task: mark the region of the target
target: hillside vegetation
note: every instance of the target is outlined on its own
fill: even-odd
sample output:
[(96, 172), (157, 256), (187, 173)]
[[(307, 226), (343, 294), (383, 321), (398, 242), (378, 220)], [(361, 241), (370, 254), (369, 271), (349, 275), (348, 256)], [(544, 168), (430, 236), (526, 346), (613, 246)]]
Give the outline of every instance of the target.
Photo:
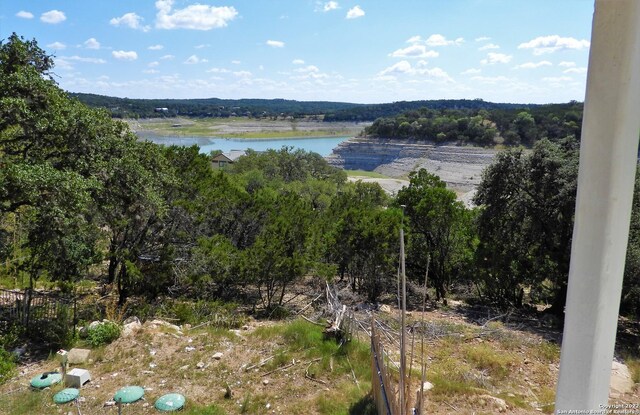
[(582, 104), (573, 102), (566, 104), (542, 105), (525, 109), (521, 108), (469, 109), (433, 109), (425, 107), (405, 112), (394, 117), (379, 118), (363, 131), (366, 136), (387, 138), (409, 138), (439, 142), (453, 142), (483, 146), (492, 146), (498, 144), (531, 146), (537, 141), (545, 138), (554, 141), (572, 136), (579, 140), (582, 121)]
[[(308, 291), (326, 281), (343, 283), (354, 302), (395, 302), (400, 227), (406, 231), (407, 275), (411, 284), (420, 284), (428, 273), (430, 305), (444, 307), (452, 297), (502, 310), (518, 309), (537, 318), (546, 307), (561, 320), (565, 302), (576, 190), (579, 133), (571, 134), (571, 110), (559, 118), (516, 114), (514, 120), (491, 118), (492, 128), (520, 128), (519, 119), (530, 127), (532, 148), (526, 151), (518, 147), (501, 153), (483, 175), (474, 209), (467, 209), (439, 177), (423, 169), (410, 173), (408, 185), (391, 198), (375, 183), (349, 182), (344, 171), (331, 167), (320, 155), (286, 147), (261, 153), (251, 152), (220, 171), (198, 147), (161, 146), (139, 140), (125, 123), (113, 119), (108, 111), (89, 108), (60, 89), (52, 78), (53, 60), (34, 42), (12, 35), (0, 48), (0, 125), (0, 285), (20, 289), (52, 288), (72, 294), (83, 288), (97, 298), (115, 298), (109, 309), (96, 301), (81, 320), (100, 320), (108, 315), (118, 321), (133, 314), (144, 319), (154, 310), (172, 308), (174, 317), (194, 310), (208, 310), (219, 302), (240, 304), (239, 310), (261, 320), (289, 315), (292, 288), (302, 283)], [(637, 179), (621, 309), (634, 327), (640, 314), (640, 183)], [(509, 346), (491, 342), (481, 351), (457, 351), (456, 356), (471, 366), (488, 360), (489, 385), (508, 390), (500, 380), (508, 379), (510, 366), (522, 360), (514, 354), (496, 356), (491, 349), (507, 350)], [(34, 333), (51, 351), (75, 343), (69, 314), (60, 313), (51, 330)], [(23, 332), (9, 321), (0, 325), (0, 356), (22, 342)], [(463, 386), (464, 373), (446, 378), (446, 369), (458, 365), (450, 361), (441, 365), (440, 382), (450, 382), (462, 394), (476, 394), (476, 387)], [(631, 340), (627, 354), (638, 354), (636, 331), (625, 332)], [(2, 380), (13, 377), (13, 365), (6, 365), (0, 374)], [(335, 373), (344, 374), (344, 362), (335, 358)], [(552, 138), (548, 133), (553, 125), (564, 127)], [(435, 113), (433, 120), (450, 117), (448, 112)]]

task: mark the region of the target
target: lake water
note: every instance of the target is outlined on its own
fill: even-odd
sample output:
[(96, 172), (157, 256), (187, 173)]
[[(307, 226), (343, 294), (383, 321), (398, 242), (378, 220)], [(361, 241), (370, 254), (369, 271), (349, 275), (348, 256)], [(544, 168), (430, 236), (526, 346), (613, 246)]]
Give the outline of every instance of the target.
[(330, 155), (333, 149), (350, 137), (333, 137), (301, 138), (247, 139), (208, 138), (200, 137), (182, 137), (143, 136), (140, 138), (164, 145), (177, 145), (190, 146), (195, 144), (199, 146), (202, 153), (208, 153), (214, 150), (219, 150), (226, 152), (233, 150), (245, 150), (250, 148), (257, 151), (263, 151), (269, 149), (274, 149), (278, 150), (284, 146), (291, 146), (295, 148), (317, 153), (324, 157)]

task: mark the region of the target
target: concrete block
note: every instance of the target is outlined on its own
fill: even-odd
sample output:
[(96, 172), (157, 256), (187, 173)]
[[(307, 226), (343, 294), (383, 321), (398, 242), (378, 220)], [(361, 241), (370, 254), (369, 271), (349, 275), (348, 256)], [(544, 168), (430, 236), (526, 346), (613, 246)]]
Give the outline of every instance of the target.
[(79, 368), (75, 368), (66, 373), (65, 384), (69, 387), (81, 388), (85, 383), (91, 380), (91, 376), (88, 370)]

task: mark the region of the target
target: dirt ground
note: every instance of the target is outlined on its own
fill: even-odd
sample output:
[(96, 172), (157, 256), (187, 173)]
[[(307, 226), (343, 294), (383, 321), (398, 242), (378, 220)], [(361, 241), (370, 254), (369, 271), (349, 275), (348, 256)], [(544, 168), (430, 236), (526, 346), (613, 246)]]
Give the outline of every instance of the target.
[[(144, 323), (141, 329), (105, 347), (94, 349), (85, 367), (90, 371), (93, 380), (81, 389), (83, 414), (116, 414), (116, 408), (105, 405), (119, 388), (128, 385), (142, 385), (145, 389), (146, 401), (124, 407), (123, 414), (155, 413), (152, 402), (163, 393), (177, 392), (187, 396), (188, 404), (204, 405), (215, 403), (227, 413), (286, 414), (331, 414), (318, 408), (318, 401), (333, 396), (353, 382), (349, 375), (339, 384), (309, 379), (304, 372), (311, 363), (296, 354), (291, 363), (271, 364), (285, 344), (256, 334), (282, 323), (252, 320), (238, 330), (226, 330), (203, 327), (176, 326), (166, 321), (152, 320)], [(426, 341), (427, 380), (437, 386), (426, 393), (426, 414), (489, 414), (498, 413), (521, 414), (552, 413), (554, 388), (557, 380), (560, 330), (541, 320), (528, 315), (500, 315), (488, 308), (475, 308), (453, 300), (447, 308), (431, 308), (423, 314), (413, 310), (408, 317), (408, 325), (418, 337), (410, 337), (415, 351), (412, 366), (418, 368), (421, 361), (418, 351), (421, 337)], [(367, 344), (366, 328), (374, 314), (385, 334), (387, 350), (397, 357), (398, 310), (391, 305), (380, 307), (351, 301), (360, 329), (354, 337)], [(58, 368), (56, 359), (45, 359), (21, 364), (18, 375), (0, 388), (0, 412), (35, 393), (52, 394), (56, 391), (32, 392), (28, 390), (28, 381), (37, 374)], [(640, 393), (637, 386), (632, 391), (614, 398), (611, 403), (640, 403)], [(292, 302), (299, 311), (314, 298), (312, 293), (299, 294)], [(304, 311), (308, 318), (320, 320), (322, 305), (315, 303)], [(66, 413), (67, 408), (48, 403), (46, 413)], [(226, 399), (227, 385), (233, 396)], [(461, 384), (453, 382), (459, 376)]]

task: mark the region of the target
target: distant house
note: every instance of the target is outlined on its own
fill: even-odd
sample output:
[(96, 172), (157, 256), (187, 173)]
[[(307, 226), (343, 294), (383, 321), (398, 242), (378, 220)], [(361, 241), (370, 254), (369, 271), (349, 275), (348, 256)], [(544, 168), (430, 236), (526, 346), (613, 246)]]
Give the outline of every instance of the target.
[(214, 168), (222, 169), (226, 168), (228, 164), (232, 164), (240, 157), (245, 155), (247, 153), (243, 150), (231, 150), (228, 152), (221, 153), (212, 158), (212, 164)]
[(154, 111), (157, 112), (168, 112), (168, 108), (164, 107), (157, 107), (159, 108), (154, 108)]

